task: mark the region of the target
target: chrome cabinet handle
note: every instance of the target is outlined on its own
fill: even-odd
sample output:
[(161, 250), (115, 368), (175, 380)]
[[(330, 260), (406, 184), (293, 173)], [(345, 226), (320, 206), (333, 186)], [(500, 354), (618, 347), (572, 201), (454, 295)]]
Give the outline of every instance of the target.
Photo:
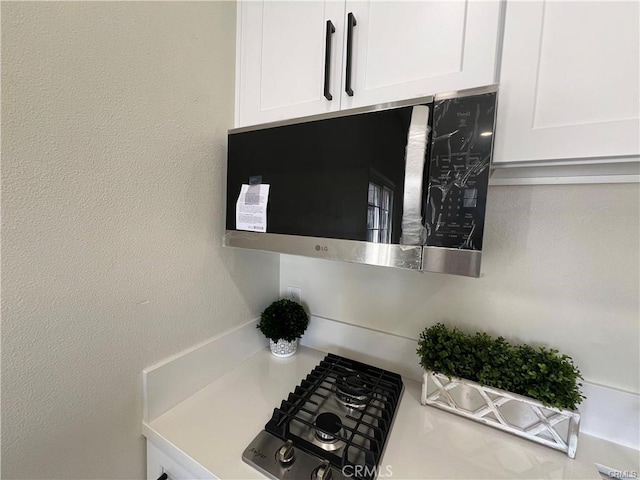
[(345, 91), (348, 96), (353, 96), (354, 92), (351, 86), (352, 58), (353, 36), (353, 29), (357, 24), (354, 14), (350, 12), (348, 15), (347, 24), (347, 45), (346, 68)]
[(331, 57), (331, 44), (332, 34), (335, 33), (335, 28), (333, 24), (330, 20), (327, 20), (326, 25), (325, 57), (324, 76), (324, 96), (329, 102), (333, 98), (330, 92), (330, 79)]

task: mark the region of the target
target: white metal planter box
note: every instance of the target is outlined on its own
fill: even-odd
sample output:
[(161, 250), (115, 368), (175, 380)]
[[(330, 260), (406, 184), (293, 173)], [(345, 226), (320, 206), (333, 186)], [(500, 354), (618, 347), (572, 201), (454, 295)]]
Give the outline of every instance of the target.
[(546, 406), (534, 399), (499, 389), (481, 385), (475, 382), (428, 371), (423, 374), (422, 397), (421, 404), (435, 407), (519, 436), (564, 452), (571, 458), (575, 458), (579, 431), (580, 413), (576, 410), (565, 410)]

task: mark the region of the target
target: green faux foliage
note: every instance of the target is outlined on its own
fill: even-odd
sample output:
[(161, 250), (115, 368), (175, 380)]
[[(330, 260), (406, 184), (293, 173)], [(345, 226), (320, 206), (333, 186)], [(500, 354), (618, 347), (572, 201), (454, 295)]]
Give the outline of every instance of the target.
[(287, 299), (283, 299), (274, 302), (262, 312), (260, 321), (257, 327), (266, 337), (276, 342), (280, 339), (291, 341), (301, 336), (308, 326), (309, 318), (303, 307), (299, 304), (293, 301)]
[(585, 398), (580, 391), (582, 376), (570, 357), (555, 350), (542, 347), (535, 348), (528, 345), (511, 345), (502, 337), (494, 338), (486, 333), (467, 334), (439, 323), (426, 329), (421, 333), (417, 351), (423, 368), (452, 377), (467, 379), (484, 385), (501, 389), (533, 398), (548, 406), (564, 409), (574, 409)]

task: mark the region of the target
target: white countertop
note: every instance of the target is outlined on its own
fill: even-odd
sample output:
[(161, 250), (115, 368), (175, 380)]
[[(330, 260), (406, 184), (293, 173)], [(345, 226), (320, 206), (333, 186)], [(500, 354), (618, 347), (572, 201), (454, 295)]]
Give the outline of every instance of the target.
[[(576, 459), (570, 459), (565, 454), (451, 414), (420, 404), (421, 385), (417, 381), (403, 378), (405, 389), (381, 464), (381, 471), (390, 466), (393, 479), (425, 479), (429, 478), (474, 479), (520, 478), (535, 479), (601, 479), (594, 464), (599, 463), (621, 470), (638, 471), (638, 451), (580, 433)], [(222, 479), (249, 479), (266, 478), (241, 460), (242, 452), (262, 429), (276, 407), (324, 357), (324, 353), (301, 346), (297, 354), (287, 359), (280, 359), (271, 355), (268, 349), (261, 350), (196, 393), (158, 417), (143, 425), (143, 434), (154, 443), (159, 441), (167, 448), (177, 449), (203, 469)]]

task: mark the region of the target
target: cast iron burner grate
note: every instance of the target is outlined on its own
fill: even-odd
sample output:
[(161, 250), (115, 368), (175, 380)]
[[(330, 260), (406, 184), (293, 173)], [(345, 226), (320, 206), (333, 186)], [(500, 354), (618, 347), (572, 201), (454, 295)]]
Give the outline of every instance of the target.
[[(293, 444), (328, 461), (335, 467), (355, 478), (369, 480), (376, 476), (379, 464), (404, 387), (400, 375), (329, 353), (275, 410), (264, 430), (285, 441), (291, 440)], [(327, 410), (338, 414), (342, 420), (341, 428), (335, 428), (334, 422), (327, 422)], [(326, 445), (322, 439), (329, 439)]]

